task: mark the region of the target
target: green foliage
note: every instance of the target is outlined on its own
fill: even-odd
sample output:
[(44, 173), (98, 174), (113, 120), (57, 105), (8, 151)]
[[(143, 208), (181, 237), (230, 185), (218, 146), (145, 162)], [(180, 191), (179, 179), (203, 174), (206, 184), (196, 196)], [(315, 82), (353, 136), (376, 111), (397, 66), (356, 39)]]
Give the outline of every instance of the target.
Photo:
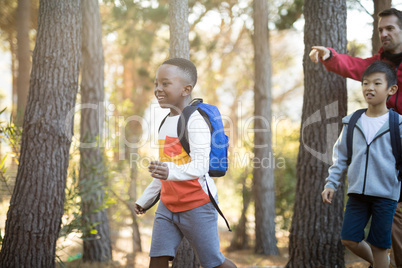
[[(19, 154), (20, 142), (22, 132), (22, 128), (16, 126), (12, 123), (10, 118), (10, 122), (0, 121), (0, 141), (5, 143), (9, 147), (11, 148), (11, 152), (5, 154), (0, 163), (0, 189), (7, 191), (4, 196), (11, 196), (13, 187), (12, 182), (13, 178), (8, 171), (8, 165), (7, 167), (8, 159), (10, 158), (18, 165)], [(0, 111), (0, 115), (4, 114), (7, 108)]]
[[(79, 171), (78, 152), (70, 154), (70, 162), (65, 193), (64, 214), (62, 221), (61, 229), (59, 234), (59, 238), (65, 238), (72, 233), (81, 234), (97, 234), (95, 227), (100, 223), (91, 223), (88, 221), (84, 221), (81, 215), (82, 205), (82, 198), (91, 194), (104, 188), (104, 182), (86, 181), (81, 183), (79, 179)], [(15, 126), (10, 118), (10, 122), (0, 121), (0, 139), (11, 148), (12, 152), (7, 154), (1, 159), (0, 166), (0, 184), (1, 188), (6, 190), (7, 194), (2, 196), (6, 196), (10, 197), (12, 194), (13, 186), (11, 182), (14, 178), (7, 171), (7, 160), (10, 155), (17, 165), (20, 153), (20, 149), (22, 132), (22, 128)], [(114, 202), (106, 193), (102, 200), (95, 205), (91, 213), (95, 213), (108, 207)], [(104, 171), (97, 166), (93, 166), (90, 172), (94, 173)], [(0, 246), (3, 239), (0, 230)], [(5, 108), (0, 113), (0, 115), (4, 114)], [(81, 238), (85, 239), (85, 235)]]
[[(97, 234), (97, 230), (95, 229), (99, 222), (91, 222), (89, 215), (102, 211), (110, 206), (114, 202), (106, 192), (103, 196), (98, 195), (105, 191), (105, 181), (96, 179), (100, 173), (105, 174), (106, 170), (103, 163), (98, 163), (86, 168), (89, 173), (86, 180), (80, 180), (79, 176), (80, 168), (79, 163), (76, 159), (79, 157), (73, 157), (79, 153), (71, 153), (70, 158), (67, 186), (65, 190), (65, 198), (63, 222), (59, 237), (60, 238), (65, 237), (72, 233), (82, 234), (81, 239), (93, 239), (93, 235)], [(83, 216), (83, 202), (88, 203), (91, 209), (88, 214)], [(97, 200), (93, 200), (93, 196), (98, 196)]]
[(304, 0), (294, 0), (292, 1), (284, 1), (276, 10), (276, 14), (279, 16), (275, 21), (276, 28), (279, 30), (289, 29), (293, 27), (294, 22), (298, 20), (301, 16), (303, 13)]
[[(289, 230), (293, 213), (293, 206), (295, 197), (296, 179), (296, 165), (299, 146), (299, 126), (293, 125), (283, 126), (283, 129), (275, 131), (282, 134), (277, 139), (277, 144), (274, 149), (277, 159), (283, 158), (285, 165), (275, 168), (275, 182), (276, 204), (277, 223), (281, 229)], [(290, 122), (286, 123), (290, 125)]]

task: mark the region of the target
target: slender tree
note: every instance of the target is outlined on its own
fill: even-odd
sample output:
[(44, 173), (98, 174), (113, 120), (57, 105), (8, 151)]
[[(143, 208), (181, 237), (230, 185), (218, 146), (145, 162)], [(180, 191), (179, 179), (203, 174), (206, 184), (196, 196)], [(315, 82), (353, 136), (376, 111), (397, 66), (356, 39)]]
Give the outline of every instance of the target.
[[(188, 0), (169, 0), (169, 5), (170, 39), (169, 43), (170, 49), (170, 53), (169, 57), (172, 58), (179, 57), (187, 59), (191, 58), (190, 57), (189, 46), (189, 29), (188, 16), (189, 12), (188, 5)], [(189, 242), (184, 237), (177, 251), (176, 257), (173, 262), (173, 268), (196, 268), (200, 266), (195, 253)]]
[(170, 51), (170, 58), (179, 57), (187, 59), (190, 57), (189, 50), (190, 45), (189, 42), (189, 28), (188, 17), (189, 13), (188, 4), (188, 0), (169, 0), (169, 23), (170, 37), (169, 41)]
[(84, 232), (83, 253), (83, 262), (106, 262), (112, 260), (112, 255), (108, 219), (106, 210), (101, 208), (104, 202), (105, 192), (104, 193), (105, 180), (105, 165), (103, 157), (102, 142), (102, 133), (104, 122), (103, 114), (104, 98), (104, 63), (102, 41), (101, 25), (98, 2), (97, 0), (87, 0), (83, 2), (82, 13), (82, 19), (83, 25), (82, 32), (81, 99), (82, 105), (80, 130), (81, 134), (80, 159), (80, 181), (82, 197), (82, 217), (84, 226), (92, 226), (96, 230), (96, 234), (92, 234), (88, 230)]
[(297, 166), (297, 180), (294, 210), (289, 239), (289, 251), (290, 259), (286, 267), (344, 267), (344, 249), (340, 241), (340, 233), (343, 216), (343, 188), (338, 189), (332, 205), (323, 204), (321, 196), (332, 155), (332, 147), (338, 136), (342, 126), (341, 121), (347, 110), (347, 96), (345, 79), (331, 72), (327, 72), (321, 64), (315, 64), (310, 60), (308, 55), (312, 46), (316, 44), (323, 44), (333, 47), (342, 53), (346, 53), (346, 0), (332, 0), (324, 1), (306, 0), (304, 8), (305, 25), (304, 34), (305, 49), (303, 62), (305, 87), (300, 138), (300, 145)]
[(253, 171), (253, 192), (255, 203), (255, 226), (256, 242), (255, 249), (256, 253), (271, 255), (278, 255), (277, 241), (275, 234), (275, 198), (274, 175), (274, 166), (265, 166), (268, 159), (274, 158), (271, 145), (271, 107), (272, 103), (271, 90), (271, 66), (269, 46), (268, 13), (267, 0), (254, 0), (253, 5), (254, 33), (253, 35), (255, 70), (254, 103), (255, 107), (254, 112), (255, 119), (254, 122), (254, 157), (257, 161)]
[(33, 55), (33, 66), (30, 82), (30, 91), (24, 117), (21, 152), (15, 186), (7, 215), (7, 219), (2, 249), (0, 253), (0, 267), (55, 267), (55, 249), (63, 213), (64, 197), (70, 146), (72, 138), (74, 108), (78, 86), (81, 51), (81, 1), (77, 0), (66, 1), (62, 0), (40, 0), (38, 31), (35, 49)]
[(23, 116), (25, 108), (27, 102), (29, 86), (29, 80), (31, 65), (30, 38), (29, 33), (31, 27), (30, 23), (31, 23), (31, 0), (18, 0), (17, 17), (16, 23), (17, 25), (17, 51), (18, 65), (17, 88), (17, 95), (16, 124), (22, 127), (23, 120)]
[(374, 5), (374, 9), (373, 20), (374, 18), (373, 24), (372, 43), (372, 51), (373, 55), (376, 54), (381, 46), (381, 43), (379, 38), (378, 29), (378, 25), (379, 19), (378, 14), (382, 11), (391, 7), (392, 0), (373, 0)]

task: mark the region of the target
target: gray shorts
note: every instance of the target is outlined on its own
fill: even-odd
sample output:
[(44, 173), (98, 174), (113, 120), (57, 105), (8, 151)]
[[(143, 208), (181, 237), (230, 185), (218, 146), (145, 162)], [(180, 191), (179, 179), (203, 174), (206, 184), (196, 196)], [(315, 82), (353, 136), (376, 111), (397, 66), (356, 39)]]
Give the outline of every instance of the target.
[(226, 260), (220, 250), (217, 221), (217, 211), (211, 202), (196, 208), (186, 211), (175, 213), (172, 212), (160, 201), (155, 215), (150, 253), (150, 257), (170, 256), (174, 257), (177, 249), (183, 237), (186, 237), (196, 252), (203, 268), (212, 268), (220, 265)]

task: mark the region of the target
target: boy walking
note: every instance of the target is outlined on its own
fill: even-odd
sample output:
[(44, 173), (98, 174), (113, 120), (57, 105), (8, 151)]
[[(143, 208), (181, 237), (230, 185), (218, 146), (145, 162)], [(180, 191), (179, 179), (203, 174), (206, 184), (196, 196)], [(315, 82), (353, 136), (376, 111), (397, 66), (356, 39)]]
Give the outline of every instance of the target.
[[(353, 253), (367, 261), (374, 267), (378, 268), (389, 267), (388, 250), (391, 245), (391, 238), (392, 222), (400, 192), (401, 183), (398, 179), (398, 172), (395, 167), (396, 161), (392, 151), (389, 124), (389, 112), (386, 106), (386, 100), (398, 90), (395, 69), (383, 61), (376, 61), (365, 70), (362, 76), (362, 90), (363, 96), (368, 105), (367, 109), (357, 121), (353, 134), (352, 158), (348, 169), (347, 142), (346, 136), (348, 129), (348, 124), (352, 115), (346, 116), (343, 120), (344, 126), (341, 134), (334, 146), (333, 159), (333, 164), (329, 169), (329, 173), (322, 196), (323, 202), (331, 204), (334, 193), (339, 185), (343, 173), (348, 170), (348, 199), (345, 212), (341, 234), (341, 242)], [(364, 240), (364, 229), (371, 217), (372, 219), (367, 241)], [(402, 121), (402, 116), (398, 115), (400, 123)]]
[(217, 198), (217, 190), (213, 180), (208, 174), (209, 166), (209, 156), (211, 148), (211, 133), (208, 125), (200, 113), (196, 111), (190, 116), (187, 127), (190, 150), (189, 154), (183, 149), (177, 134), (177, 126), (180, 115), (183, 110), (191, 101), (191, 93), (197, 81), (197, 70), (192, 62), (181, 58), (176, 58), (165, 61), (156, 72), (154, 93), (161, 108), (170, 108), (170, 113), (159, 130), (158, 138), (159, 146), (159, 161), (152, 161), (149, 166), (149, 171), (153, 179), (142, 195), (136, 202), (136, 214), (143, 214), (151, 205), (160, 193), (160, 201), (155, 215), (150, 253), (150, 267), (161, 268), (168, 267), (169, 261), (173, 259), (182, 237), (186, 237), (197, 253), (201, 264), (205, 268), (219, 267), (226, 268), (236, 267), (230, 260), (225, 258), (220, 250), (217, 221), (217, 211), (210, 201), (207, 188), (207, 183), (211, 194)]

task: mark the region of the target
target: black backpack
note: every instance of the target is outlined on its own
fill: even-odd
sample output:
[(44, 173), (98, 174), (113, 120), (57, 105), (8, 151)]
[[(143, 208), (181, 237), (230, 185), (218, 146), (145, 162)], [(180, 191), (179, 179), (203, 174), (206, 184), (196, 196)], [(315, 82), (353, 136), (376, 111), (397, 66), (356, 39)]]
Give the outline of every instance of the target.
[[(391, 143), (392, 151), (396, 161), (396, 165), (395, 167), (398, 171), (398, 180), (402, 182), (402, 151), (400, 135), (399, 122), (399, 114), (391, 108), (389, 111), (389, 125), (390, 129)], [(346, 136), (347, 142), (347, 165), (349, 166), (351, 162), (353, 150), (353, 132), (356, 124), (358, 120), (361, 116), (367, 109), (360, 109), (355, 112), (350, 119), (348, 125), (347, 138)], [(401, 188), (401, 195), (399, 201), (400, 203), (402, 200), (402, 186)]]

